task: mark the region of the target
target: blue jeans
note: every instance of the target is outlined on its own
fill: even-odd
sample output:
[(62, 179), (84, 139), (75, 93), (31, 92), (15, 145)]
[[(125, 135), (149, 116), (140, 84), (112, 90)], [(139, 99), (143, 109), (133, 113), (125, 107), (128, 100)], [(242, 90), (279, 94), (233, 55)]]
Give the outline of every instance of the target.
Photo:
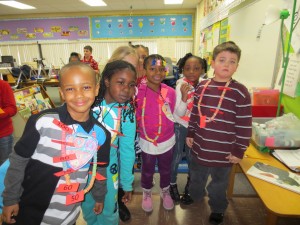
[(186, 157), (188, 166), (189, 166), (190, 156), (190, 148), (185, 144), (186, 140), (187, 132), (187, 128), (182, 125), (178, 123), (175, 123), (175, 138), (176, 142), (174, 148), (172, 163), (171, 168), (171, 182), (172, 184), (176, 183), (177, 179), (178, 169), (179, 163), (181, 162), (183, 155), (184, 149), (186, 153)]
[[(212, 212), (217, 213), (224, 213), (228, 205), (228, 202), (226, 193), (228, 185), (230, 173), (231, 171), (231, 167), (209, 167), (200, 165), (196, 160), (197, 160), (194, 155), (192, 155), (190, 165), (190, 183), (189, 192), (193, 200), (197, 201), (202, 200), (206, 193), (205, 188), (207, 189), (209, 199), (208, 203), (210, 207)], [(211, 176), (211, 180), (206, 188), (206, 186), (209, 175)]]
[(0, 164), (1, 166), (3, 162), (7, 160), (9, 155), (12, 151), (13, 147), (13, 135), (8, 135), (10, 136), (7, 136), (0, 138)]

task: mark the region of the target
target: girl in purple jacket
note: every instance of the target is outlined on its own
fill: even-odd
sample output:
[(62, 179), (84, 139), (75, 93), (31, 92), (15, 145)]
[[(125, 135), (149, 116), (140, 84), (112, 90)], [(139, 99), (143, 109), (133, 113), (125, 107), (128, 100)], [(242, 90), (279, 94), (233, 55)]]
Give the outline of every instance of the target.
[(153, 211), (152, 197), (151, 190), (156, 161), (157, 161), (160, 178), (161, 197), (163, 201), (163, 207), (167, 210), (173, 209), (174, 204), (169, 191), (171, 167), (173, 148), (175, 143), (174, 122), (173, 114), (176, 100), (175, 90), (168, 86), (161, 83), (164, 79), (167, 73), (166, 62), (162, 56), (157, 54), (154, 54), (147, 57), (144, 61), (144, 67), (146, 71), (147, 83), (139, 86), (137, 97), (137, 110), (136, 114), (138, 123), (138, 130), (140, 134), (140, 139), (139, 143), (142, 150), (142, 160), (141, 183), (143, 190), (143, 196), (142, 207), (144, 211), (149, 212)]

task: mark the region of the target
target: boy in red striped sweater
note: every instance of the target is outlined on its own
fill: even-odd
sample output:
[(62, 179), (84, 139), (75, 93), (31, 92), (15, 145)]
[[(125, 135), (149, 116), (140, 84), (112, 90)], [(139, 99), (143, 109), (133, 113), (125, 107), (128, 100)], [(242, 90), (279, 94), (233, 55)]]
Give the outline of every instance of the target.
[[(206, 194), (205, 189), (208, 191), (209, 203), (211, 210), (211, 214), (209, 218), (209, 223), (217, 225), (223, 222), (224, 213), (228, 205), (226, 194), (231, 166), (240, 162), (248, 146), (252, 131), (251, 127), (252, 119), (250, 95), (246, 87), (240, 83), (232, 79), (232, 76), (237, 69), (241, 54), (240, 48), (233, 42), (229, 41), (216, 46), (213, 52), (212, 68), (214, 69), (214, 78), (205, 80), (200, 83), (195, 94), (194, 104), (189, 123), (188, 132), (186, 140), (187, 145), (192, 148), (191, 154), (192, 156), (190, 167), (191, 181), (189, 190), (193, 200), (201, 200)], [(207, 187), (207, 180), (210, 175), (211, 179)]]

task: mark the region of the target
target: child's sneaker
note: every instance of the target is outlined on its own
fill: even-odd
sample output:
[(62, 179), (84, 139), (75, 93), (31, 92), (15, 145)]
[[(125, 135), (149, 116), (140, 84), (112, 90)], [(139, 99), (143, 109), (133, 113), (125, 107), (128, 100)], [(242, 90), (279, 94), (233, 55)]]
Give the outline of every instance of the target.
[(177, 184), (170, 184), (170, 193), (171, 197), (176, 203), (179, 202), (180, 202), (180, 196), (178, 191)]
[(222, 213), (211, 213), (209, 219), (210, 224), (217, 225), (219, 225), (223, 223), (224, 214)]
[(151, 212), (153, 209), (152, 198), (152, 194), (151, 189), (143, 189), (143, 193), (142, 208), (145, 212)]
[(174, 203), (170, 195), (170, 192), (169, 187), (169, 186), (162, 189), (160, 194), (163, 201), (163, 207), (167, 210), (172, 210), (174, 207)]

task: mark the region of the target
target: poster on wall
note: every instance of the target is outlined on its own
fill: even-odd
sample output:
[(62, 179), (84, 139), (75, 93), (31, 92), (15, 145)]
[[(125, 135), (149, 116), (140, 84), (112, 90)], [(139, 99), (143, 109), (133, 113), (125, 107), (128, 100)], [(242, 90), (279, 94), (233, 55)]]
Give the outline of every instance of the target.
[(90, 38), (89, 19), (88, 17), (80, 17), (76, 18), (64, 18), (42, 19), (34, 19), (12, 20), (0, 20), (0, 42), (9, 41), (17, 41), (40, 40), (55, 40), (62, 39), (69, 40), (88, 39)]
[(137, 37), (141, 38), (158, 37), (192, 37), (192, 15), (162, 15), (158, 16), (123, 16), (101, 17), (91, 17), (91, 39), (112, 38), (130, 38)]
[(228, 23), (228, 18), (226, 18), (220, 22), (220, 35), (219, 44), (223, 43), (224, 42), (229, 41), (230, 33), (230, 25)]

